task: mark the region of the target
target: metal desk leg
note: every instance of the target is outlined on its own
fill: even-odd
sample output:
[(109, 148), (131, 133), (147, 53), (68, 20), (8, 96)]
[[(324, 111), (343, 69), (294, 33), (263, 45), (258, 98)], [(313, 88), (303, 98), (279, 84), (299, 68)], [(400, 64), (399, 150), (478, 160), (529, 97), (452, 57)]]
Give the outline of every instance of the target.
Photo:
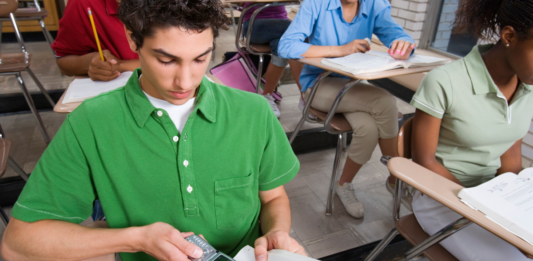
[(20, 73), (17, 73), (16, 75), (24, 96), (30, 109), (34, 115), (38, 123), (39, 128), (44, 138), (46, 143), (49, 144), (51, 140), (39, 113), (36, 108), (32, 98), (28, 91), (22, 78)]
[(302, 117), (297, 126), (293, 132), (289, 140), (289, 141), (291, 145), (301, 128), (306, 120), (307, 116), (309, 113), (309, 109), (315, 96), (317, 90), (320, 83), (332, 72), (328, 71), (323, 71), (317, 78), (312, 88), (311, 93), (309, 96), (303, 111), (302, 112)]
[(436, 244), (471, 224), (472, 222), (468, 219), (463, 217), (453, 222), (436, 233), (428, 238), (418, 245), (414, 247), (405, 254), (405, 260), (409, 260), (417, 256), (425, 251), (435, 244)]

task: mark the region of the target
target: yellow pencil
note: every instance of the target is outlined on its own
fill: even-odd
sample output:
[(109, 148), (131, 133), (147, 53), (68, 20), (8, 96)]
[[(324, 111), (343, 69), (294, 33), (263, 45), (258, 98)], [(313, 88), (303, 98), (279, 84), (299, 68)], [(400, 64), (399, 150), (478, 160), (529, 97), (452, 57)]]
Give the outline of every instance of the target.
[(97, 32), (93, 18), (92, 13), (90, 8), (87, 8), (91, 24), (94, 32), (94, 37), (95, 35), (96, 42), (100, 56), (101, 60), (104, 61), (105, 61), (104, 57), (100, 44)]

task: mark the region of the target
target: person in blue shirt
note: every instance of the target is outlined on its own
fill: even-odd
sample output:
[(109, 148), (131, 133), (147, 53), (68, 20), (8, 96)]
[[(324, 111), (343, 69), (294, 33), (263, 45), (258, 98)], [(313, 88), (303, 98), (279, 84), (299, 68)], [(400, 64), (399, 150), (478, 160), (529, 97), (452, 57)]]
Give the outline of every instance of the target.
[[(389, 54), (396, 59), (408, 59), (415, 47), (414, 40), (392, 19), (390, 3), (386, 0), (304, 0), (295, 18), (279, 42), (278, 53), (281, 58), (294, 59), (320, 57), (340, 57), (359, 52), (365, 52), (371, 49), (369, 43), (365, 38), (371, 38), (374, 33), (389, 49)], [(370, 158), (378, 143), (384, 155), (397, 156), (398, 113), (394, 97), (386, 91), (364, 81), (351, 89), (344, 97), (337, 111), (344, 114), (353, 129), (353, 136), (342, 175), (337, 186), (336, 191), (349, 214), (356, 218), (361, 218), (364, 214), (363, 204), (358, 200), (351, 182), (360, 169)], [(312, 105), (317, 110), (328, 111), (341, 88), (350, 79), (340, 75), (331, 74), (320, 85)], [(315, 80), (323, 70), (314, 66), (305, 65), (299, 78), (303, 99), (307, 98)], [(388, 184), (394, 183), (394, 178), (389, 176)], [(309, 42), (304, 42), (307, 37)]]

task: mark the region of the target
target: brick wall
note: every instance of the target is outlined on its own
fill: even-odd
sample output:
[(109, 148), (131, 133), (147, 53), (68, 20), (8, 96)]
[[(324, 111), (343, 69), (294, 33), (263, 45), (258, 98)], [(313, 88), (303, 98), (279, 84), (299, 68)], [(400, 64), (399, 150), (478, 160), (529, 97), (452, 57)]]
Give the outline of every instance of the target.
[(424, 24), (428, 2), (430, 0), (391, 0), (391, 13), (392, 17), (399, 25), (403, 27), (406, 32), (414, 39), (417, 45), (418, 45), (421, 38), (422, 29)]
[(522, 150), (522, 164), (524, 168), (531, 167), (533, 167), (533, 119), (532, 121), (529, 130), (529, 131), (523, 139)]

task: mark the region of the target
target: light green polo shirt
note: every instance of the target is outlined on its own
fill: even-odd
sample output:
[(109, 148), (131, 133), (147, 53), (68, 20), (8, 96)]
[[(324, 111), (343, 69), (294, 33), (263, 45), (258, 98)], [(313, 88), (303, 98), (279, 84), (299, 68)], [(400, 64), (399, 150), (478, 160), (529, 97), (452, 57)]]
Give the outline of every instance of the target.
[[(125, 86), (86, 101), (68, 116), (40, 160), (13, 209), (12, 215), (18, 219), (28, 222), (46, 219), (53, 219), (79, 223), (91, 216), (94, 199), (100, 198), (110, 228), (121, 228), (147, 225), (156, 222), (165, 222), (184, 232), (190, 231), (203, 235), (216, 248), (233, 257), (244, 245), (254, 245), (254, 240), (261, 236), (259, 221), (261, 205), (258, 193), (278, 187), (291, 180), (299, 171), (299, 163), (279, 122), (265, 99), (258, 95), (215, 84), (204, 78), (199, 88), (194, 109), (180, 135), (166, 111), (154, 108), (140, 88), (138, 80), (141, 71), (137, 68)], [(141, 260), (156, 260), (143, 253), (121, 253), (122, 261)]]
[(522, 83), (518, 87), (510, 103), (505, 98), (493, 81), (482, 59), (481, 54), (490, 49), (493, 45), (479, 45), (474, 47), (468, 55), (461, 59), (433, 70), (425, 76), (411, 102), (413, 106), (437, 118), (442, 119), (436, 156), (439, 161), (466, 187), (476, 186), (493, 178), (501, 165), (500, 158), (515, 142), (526, 135), (533, 115), (533, 101), (532, 86)]

